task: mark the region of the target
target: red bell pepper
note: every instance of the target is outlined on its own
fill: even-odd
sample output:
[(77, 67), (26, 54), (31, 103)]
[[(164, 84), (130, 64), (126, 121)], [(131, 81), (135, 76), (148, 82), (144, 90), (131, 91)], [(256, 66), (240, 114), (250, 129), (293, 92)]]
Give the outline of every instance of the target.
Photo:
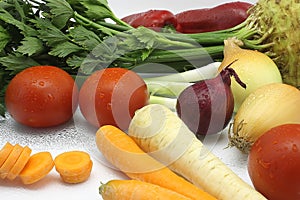
[(178, 31), (184, 33), (194, 33), (207, 32), (227, 29), (239, 24), (244, 21), (248, 16), (248, 12), (247, 14), (248, 9), (253, 5), (246, 2), (231, 2), (229, 3), (225, 3), (212, 8), (195, 9), (191, 10), (184, 11), (176, 14), (176, 18), (180, 28)]
[(121, 19), (125, 22), (136, 28), (140, 26), (142, 26), (153, 29), (158, 31), (162, 28), (166, 26), (173, 26), (175, 29), (177, 26), (177, 20), (175, 16), (172, 12), (165, 10), (148, 10), (148, 11), (132, 14)]

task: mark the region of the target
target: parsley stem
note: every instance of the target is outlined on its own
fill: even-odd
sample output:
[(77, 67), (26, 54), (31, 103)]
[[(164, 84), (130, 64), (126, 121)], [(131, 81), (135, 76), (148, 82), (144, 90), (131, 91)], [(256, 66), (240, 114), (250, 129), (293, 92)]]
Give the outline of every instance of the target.
[(119, 31), (118, 31), (109, 27), (107, 27), (92, 21), (81, 15), (75, 11), (74, 14), (75, 19), (82, 25), (86, 27), (91, 27), (101, 31), (110, 35), (115, 35), (121, 32)]

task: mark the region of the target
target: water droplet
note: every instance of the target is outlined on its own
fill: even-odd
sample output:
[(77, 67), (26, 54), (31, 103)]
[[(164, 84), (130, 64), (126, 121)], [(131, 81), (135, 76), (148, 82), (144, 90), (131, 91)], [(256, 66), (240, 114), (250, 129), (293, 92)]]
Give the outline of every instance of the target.
[(262, 147), (259, 147), (257, 151), (260, 152), (262, 151)]
[(49, 93), (47, 96), (49, 100), (54, 100), (54, 96), (53, 95)]
[(108, 103), (106, 107), (107, 107), (107, 110), (112, 110), (112, 107), (111, 109), (112, 105), (111, 103)]
[(293, 144), (292, 147), (292, 151), (294, 152), (298, 152), (298, 148), (296, 144)]
[(105, 94), (102, 92), (100, 92), (99, 97), (101, 99), (105, 98)]
[(38, 84), (43, 87), (45, 84), (43, 81), (39, 81), (39, 83)]
[(279, 141), (275, 140), (273, 141), (273, 145), (275, 145), (279, 143), (277, 142)]
[(265, 162), (265, 161), (260, 160), (258, 161), (261, 166), (266, 169), (269, 169), (271, 164), (269, 162)]

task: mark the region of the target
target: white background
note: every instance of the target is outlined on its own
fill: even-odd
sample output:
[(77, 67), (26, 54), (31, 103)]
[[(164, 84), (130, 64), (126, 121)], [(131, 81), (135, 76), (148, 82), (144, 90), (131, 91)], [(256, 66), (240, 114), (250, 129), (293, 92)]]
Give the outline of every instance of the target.
[[(0, 121), (0, 145), (3, 146), (7, 140), (12, 143), (19, 143), (23, 145), (28, 145), (33, 149), (33, 153), (40, 151), (50, 151), (54, 157), (61, 152), (69, 150), (85, 150), (91, 153), (94, 164), (90, 179), (84, 183), (73, 185), (66, 184), (61, 181), (54, 168), (48, 176), (36, 184), (25, 186), (18, 180), (12, 182), (7, 180), (0, 180), (0, 189), (1, 199), (6, 200), (15, 200), (20, 199), (24, 200), (45, 199), (52, 199), (61, 200), (65, 199), (78, 200), (88, 199), (91, 200), (97, 200), (102, 199), (98, 192), (98, 188), (101, 182), (106, 182), (112, 179), (125, 179), (126, 177), (106, 164), (100, 154), (95, 147), (94, 140), (94, 134), (96, 130), (89, 128), (80, 114), (76, 113), (74, 120), (75, 124), (71, 122), (52, 129), (45, 129), (34, 130), (17, 124), (10, 118), (4, 121)], [(116, 16), (121, 18), (129, 14), (144, 11), (151, 9), (166, 9), (175, 13), (183, 10), (214, 6), (229, 1), (215, 0), (206, 1), (202, 0), (109, 0), (109, 4)], [(240, 153), (236, 148), (226, 148), (227, 144), (227, 129), (221, 134), (209, 138), (207, 137), (204, 142), (212, 151), (216, 155), (237, 174), (243, 179), (251, 185), (247, 172), (247, 155)], [(251, 0), (252, 4), (257, 1)]]

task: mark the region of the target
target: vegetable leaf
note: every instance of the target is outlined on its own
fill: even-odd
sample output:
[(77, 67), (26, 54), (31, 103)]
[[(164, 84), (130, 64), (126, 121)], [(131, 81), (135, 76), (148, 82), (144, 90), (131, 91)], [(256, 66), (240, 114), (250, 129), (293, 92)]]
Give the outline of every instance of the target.
[(66, 61), (68, 65), (74, 68), (79, 68), (81, 65), (83, 61), (86, 57), (88, 55), (81, 53), (84, 55), (73, 55), (66, 60), (68, 61)]
[(26, 68), (33, 66), (40, 65), (36, 61), (29, 57), (21, 55), (17, 53), (13, 54), (9, 54), (8, 56), (4, 57), (0, 57), (0, 64), (1, 64), (6, 67), (6, 70), (11, 70), (13, 75), (14, 74), (15, 74)]
[(47, 4), (47, 5), (50, 9), (50, 11), (53, 16), (52, 21), (55, 26), (60, 29), (66, 26), (66, 24), (72, 16), (73, 16), (74, 12), (72, 8), (68, 2), (64, 0), (46, 0)]
[(61, 43), (61, 44), (54, 47), (53, 47), (49, 53), (50, 55), (55, 56), (61, 57), (63, 58), (69, 55), (69, 54), (77, 52), (83, 50), (83, 49), (75, 44), (68, 42), (65, 42)]
[(44, 48), (43, 44), (41, 40), (35, 37), (26, 37), (22, 40), (24, 41), (21, 41), (22, 45), (18, 47), (17, 51), (25, 55), (26, 54), (30, 56), (37, 53), (41, 52)]
[(2, 51), (10, 40), (10, 36), (6, 30), (1, 26), (0, 27), (0, 39), (1, 37), (0, 44), (0, 52)]
[(122, 55), (124, 54), (125, 50), (120, 48), (118, 48), (118, 43), (121, 41), (116, 37), (109, 37), (109, 38), (105, 40), (100, 44), (95, 47), (86, 57), (82, 62), (80, 70), (85, 74), (91, 74), (94, 70), (100, 68), (98, 69), (106, 68), (118, 58)]
[(85, 13), (85, 16), (89, 17), (90, 19), (101, 20), (108, 18), (112, 16), (112, 13), (108, 5), (108, 4), (107, 0), (80, 0), (82, 1), (74, 0), (67, 0), (77, 12), (82, 14)]
[(38, 19), (34, 20), (33, 21), (39, 30), (38, 29), (39, 34), (39, 38), (46, 42), (49, 46), (53, 47), (68, 40), (69, 38), (60, 30), (56, 27), (47, 19), (37, 18)]
[(70, 35), (74, 40), (74, 42), (91, 51), (93, 49), (99, 44), (101, 43), (101, 39), (92, 31), (89, 30), (82, 26), (78, 26), (70, 30)]
[(0, 7), (0, 20), (4, 21), (5, 23), (10, 24), (15, 26), (19, 29), (20, 29), (23, 35), (26, 36), (32, 36), (36, 35), (36, 30), (31, 27), (28, 25), (16, 19), (10, 13), (4, 9)]

